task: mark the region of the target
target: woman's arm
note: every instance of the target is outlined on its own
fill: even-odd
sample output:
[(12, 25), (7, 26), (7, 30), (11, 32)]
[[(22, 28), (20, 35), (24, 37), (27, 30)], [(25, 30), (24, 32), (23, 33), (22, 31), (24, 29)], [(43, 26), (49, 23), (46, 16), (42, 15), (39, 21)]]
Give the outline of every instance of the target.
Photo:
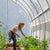
[(19, 27), (18, 28), (22, 35), (26, 38), (27, 38), (24, 34), (22, 30), (22, 28), (24, 25), (19, 24)]
[(24, 34), (22, 30), (20, 30), (21, 34), (26, 38), (27, 38)]

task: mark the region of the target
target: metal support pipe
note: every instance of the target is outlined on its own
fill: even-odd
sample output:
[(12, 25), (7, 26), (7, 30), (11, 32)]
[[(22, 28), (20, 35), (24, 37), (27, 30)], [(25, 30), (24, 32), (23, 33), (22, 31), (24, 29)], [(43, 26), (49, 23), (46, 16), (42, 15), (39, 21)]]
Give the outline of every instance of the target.
[(32, 22), (36, 19), (40, 17), (40, 16), (44, 14), (48, 11), (50, 10), (50, 6), (49, 8), (42, 12), (37, 15), (36, 18), (35, 18), (30, 22)]
[[(7, 1), (7, 34), (8, 32), (8, 0)], [(8, 35), (6, 34), (7, 39), (8, 37)]]

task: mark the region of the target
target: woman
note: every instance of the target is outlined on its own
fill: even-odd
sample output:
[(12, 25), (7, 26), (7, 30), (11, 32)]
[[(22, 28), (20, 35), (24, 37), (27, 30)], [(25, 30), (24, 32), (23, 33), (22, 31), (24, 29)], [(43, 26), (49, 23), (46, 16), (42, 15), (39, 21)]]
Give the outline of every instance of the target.
[[(15, 32), (20, 31), (22, 35), (26, 38), (27, 38), (24, 34), (22, 30), (23, 26), (24, 28), (24, 23), (20, 23), (18, 24), (13, 27), (12, 28), (10, 32), (9, 33), (11, 34), (11, 38), (8, 39), (11, 40), (12, 38), (13, 42), (14, 50), (16, 50), (16, 36), (19, 37), (21, 37)], [(9, 37), (10, 37), (10, 36), (9, 35)]]

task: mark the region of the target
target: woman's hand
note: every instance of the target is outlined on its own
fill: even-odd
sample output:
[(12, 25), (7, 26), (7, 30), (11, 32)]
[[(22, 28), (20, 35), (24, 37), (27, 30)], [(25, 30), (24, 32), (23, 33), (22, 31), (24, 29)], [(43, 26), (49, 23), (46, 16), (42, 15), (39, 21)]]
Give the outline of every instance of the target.
[(26, 35), (25, 38), (27, 39)]

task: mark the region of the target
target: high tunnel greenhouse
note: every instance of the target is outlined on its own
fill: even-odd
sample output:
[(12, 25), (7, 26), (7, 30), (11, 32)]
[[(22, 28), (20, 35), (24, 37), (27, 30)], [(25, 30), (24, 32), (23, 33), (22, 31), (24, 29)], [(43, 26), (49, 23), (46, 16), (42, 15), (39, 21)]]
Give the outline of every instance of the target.
[[(49, 42), (48, 46), (50, 49), (50, 0), (0, 0), (0, 34), (2, 30), (2, 35), (3, 33), (6, 37), (7, 42), (9, 38), (8, 35), (8, 33), (11, 28), (12, 27), (16, 24), (21, 23), (19, 22), (24, 22), (25, 25), (22, 30), (23, 30), (24, 34), (28, 37), (29, 36), (33, 36), (35, 39), (37, 35), (38, 38), (40, 43), (41, 40), (47, 40)], [(21, 35), (20, 31), (16, 32), (19, 33), (20, 36), (23, 37), (23, 35)], [(45, 48), (44, 46), (44, 50), (47, 50)], [(18, 37), (17, 36), (17, 38), (18, 38)]]

